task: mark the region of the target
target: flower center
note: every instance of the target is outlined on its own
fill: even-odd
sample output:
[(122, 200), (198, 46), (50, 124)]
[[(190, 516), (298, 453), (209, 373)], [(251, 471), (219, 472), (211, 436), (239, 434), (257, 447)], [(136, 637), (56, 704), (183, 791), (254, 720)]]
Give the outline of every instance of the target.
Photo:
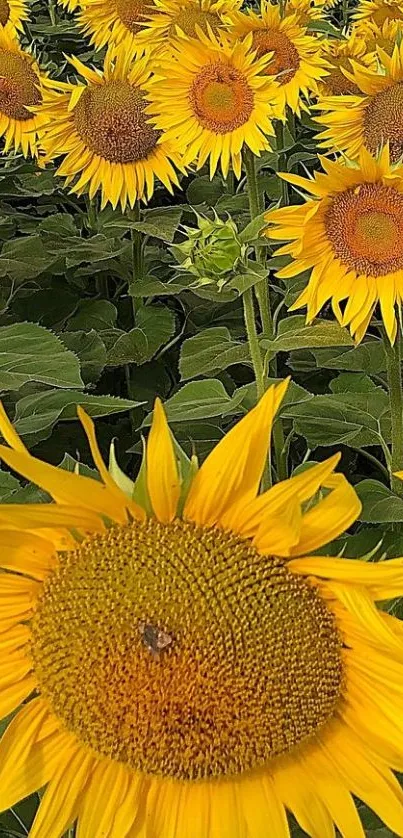
[(363, 134), (366, 147), (372, 153), (376, 153), (380, 146), (389, 140), (391, 162), (397, 162), (403, 154), (403, 82), (399, 82), (384, 90), (374, 95), (365, 109)]
[(400, 0), (397, 0), (393, 3), (385, 3), (379, 8), (373, 11), (371, 15), (371, 20), (375, 23), (377, 27), (381, 27), (387, 20), (399, 20), (403, 19), (403, 11)]
[(169, 37), (174, 37), (177, 33), (176, 27), (178, 26), (184, 33), (190, 37), (196, 36), (196, 25), (200, 27), (203, 32), (207, 34), (207, 23), (212, 28), (213, 32), (217, 32), (220, 26), (221, 21), (218, 15), (212, 12), (204, 11), (198, 7), (193, 7), (189, 6), (181, 9), (174, 19), (172, 24), (169, 29)]
[(377, 277), (403, 269), (403, 195), (393, 188), (377, 183), (365, 183), (357, 189), (349, 189), (334, 196), (325, 217), (325, 227), (328, 238), (332, 244), (336, 254), (344, 264), (358, 273)]
[(242, 72), (220, 61), (203, 67), (193, 82), (189, 95), (190, 103), (201, 124), (206, 128), (218, 134), (230, 132), (243, 125), (247, 122), (252, 112), (254, 104), (254, 96), (246, 78)]
[(344, 95), (349, 94), (358, 95), (362, 95), (362, 92), (356, 84), (344, 75), (341, 69), (342, 67), (351, 73), (351, 66), (349, 58), (344, 56), (335, 58), (330, 58), (329, 61), (333, 68), (325, 78), (323, 83), (326, 87), (326, 93), (333, 95)]
[(37, 86), (39, 82), (38, 78), (32, 69), (28, 60), (22, 56), (9, 50), (0, 49), (0, 113), (14, 119), (23, 121), (32, 119), (33, 115), (24, 107), (39, 104), (42, 98)]
[(107, 160), (116, 163), (130, 163), (144, 159), (154, 150), (160, 133), (154, 129), (147, 120), (144, 113), (145, 102), (142, 90), (124, 81), (110, 81), (98, 86), (89, 86), (82, 95), (74, 110), (75, 127), (82, 140), (90, 150)]
[(0, 0), (0, 25), (5, 26), (9, 19), (10, 13), (10, 8), (8, 3), (7, 0)]
[(91, 535), (75, 550), (61, 555), (59, 568), (46, 579), (32, 624), (32, 656), (41, 691), (65, 726), (98, 754), (115, 759), (145, 773), (188, 779), (215, 777), (238, 773), (265, 764), (277, 755), (286, 754), (317, 731), (332, 717), (344, 687), (340, 637), (332, 614), (316, 589), (301, 577), (290, 573), (282, 560), (259, 555), (249, 542), (215, 528), (202, 528), (179, 520), (167, 525), (151, 520)]
[(134, 34), (141, 30), (142, 26), (141, 24), (147, 19), (147, 13), (152, 7), (152, 3), (145, 0), (115, 0), (116, 12), (117, 16), (127, 29)]
[(274, 53), (271, 61), (265, 72), (270, 75), (278, 75), (277, 81), (281, 85), (287, 84), (294, 76), (300, 65), (300, 60), (298, 52), (288, 37), (282, 32), (278, 30), (258, 30), (253, 33), (253, 45), (257, 52), (258, 59), (270, 52)]

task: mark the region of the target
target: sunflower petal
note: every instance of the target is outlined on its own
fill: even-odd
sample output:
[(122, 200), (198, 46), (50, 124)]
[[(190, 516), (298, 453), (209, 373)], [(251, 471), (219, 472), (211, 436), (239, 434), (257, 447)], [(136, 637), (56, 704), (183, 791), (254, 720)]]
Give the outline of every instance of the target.
[(177, 464), (172, 437), (166, 418), (165, 411), (159, 398), (155, 400), (153, 420), (147, 443), (146, 455), (147, 469), (147, 482), (148, 492), (156, 518), (164, 523), (168, 523), (175, 518), (180, 492), (180, 483)]

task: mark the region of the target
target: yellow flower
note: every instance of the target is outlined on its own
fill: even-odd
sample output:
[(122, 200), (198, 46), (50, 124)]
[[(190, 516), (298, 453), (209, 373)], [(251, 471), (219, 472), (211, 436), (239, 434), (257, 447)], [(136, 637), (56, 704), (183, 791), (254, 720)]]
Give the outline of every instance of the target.
[(27, 0), (0, 0), (0, 23), (2, 27), (7, 27), (8, 30), (11, 30), (10, 35), (14, 31), (23, 32), (23, 21), (29, 18), (27, 4)]
[(394, 20), (403, 20), (403, 9), (402, 0), (359, 0), (356, 10), (353, 17), (357, 22), (367, 21), (371, 21), (378, 26), (382, 26), (385, 21)]
[(274, 114), (276, 118), (285, 119), (286, 105), (299, 115), (302, 102), (301, 97), (309, 98), (310, 93), (317, 93), (317, 81), (327, 74), (320, 50), (320, 43), (316, 37), (307, 33), (306, 28), (300, 23), (296, 14), (286, 15), (282, 18), (278, 7), (262, 0), (260, 15), (249, 9), (247, 14), (239, 12), (234, 15), (233, 32), (239, 39), (251, 33), (253, 46), (257, 51), (257, 57), (270, 56), (271, 60), (266, 69), (266, 73), (275, 76), (278, 86), (274, 103)]
[(99, 0), (80, 0), (80, 10), (77, 21), (84, 34), (90, 36), (90, 40), (98, 49), (108, 45), (121, 45), (123, 49), (132, 49), (136, 43), (136, 38), (148, 16), (154, 8), (153, 0)]
[(320, 0), (288, 0), (285, 9), (286, 15), (296, 15), (299, 24), (306, 26), (312, 21), (323, 19), (324, 3)]
[[(330, 300), (337, 320), (343, 325), (349, 326), (352, 335), (359, 341), (364, 335), (378, 301), (389, 340), (393, 343), (396, 335), (395, 303), (400, 307), (403, 297), (403, 167), (391, 167), (386, 146), (376, 161), (364, 148), (359, 157), (359, 165), (354, 166), (321, 158), (321, 162), (326, 174), (315, 172), (313, 181), (294, 175), (282, 175), (286, 180), (301, 187), (314, 196), (301, 205), (275, 210), (267, 214), (267, 221), (274, 226), (267, 231), (268, 238), (291, 241), (278, 250), (277, 254), (290, 254), (292, 262), (277, 273), (279, 277), (288, 278), (313, 268), (308, 284), (291, 308), (307, 305), (307, 321), (312, 321), (324, 304)], [(346, 300), (343, 312), (339, 304)]]
[(102, 482), (46, 465), (28, 453), (2, 410), (1, 431), (9, 446), (0, 446), (2, 461), (52, 495), (54, 504), (0, 506), (0, 563), (6, 572), (0, 576), (1, 716), (12, 713), (23, 703), (0, 742), (0, 809), (4, 810), (46, 785), (30, 836), (61, 835), (77, 817), (82, 838), (141, 836), (187, 838), (289, 836), (285, 810), (290, 810), (309, 836), (333, 836), (333, 821), (344, 838), (361, 838), (363, 833), (352, 795), (362, 799), (399, 835), (403, 830), (403, 792), (390, 769), (403, 770), (401, 696), (403, 680), (403, 630), (399, 621), (376, 608), (375, 602), (400, 595), (403, 587), (403, 559), (377, 563), (312, 555), (352, 523), (361, 509), (356, 494), (342, 475), (334, 473), (339, 454), (258, 495), (272, 423), (287, 386), (286, 382), (270, 389), (256, 407), (225, 436), (189, 482), (189, 465), (175, 447), (160, 401), (156, 403), (145, 456), (142, 490), (149, 514), (131, 498), (131, 482), (114, 466), (115, 481), (101, 459), (90, 417), (79, 411)]
[(72, 12), (81, 7), (81, 4), (82, 0), (57, 0), (57, 2), (67, 10), (67, 11)]
[(328, 75), (320, 82), (320, 93), (325, 96), (346, 95), (351, 94), (360, 95), (360, 90), (356, 83), (342, 71), (347, 70), (351, 75), (352, 69), (351, 58), (358, 64), (368, 64), (368, 51), (366, 39), (360, 34), (353, 30), (343, 40), (327, 39), (321, 42), (323, 53), (327, 63)]
[(158, 65), (158, 83), (150, 85), (148, 96), (150, 103), (146, 110), (153, 115), (153, 121), (158, 129), (162, 130), (166, 139), (178, 144), (180, 151), (186, 152), (184, 158), (186, 165), (195, 161), (199, 169), (209, 157), (211, 177), (215, 173), (219, 160), (225, 178), (231, 164), (238, 178), (241, 172), (241, 151), (245, 143), (257, 156), (262, 151), (270, 148), (266, 135), (272, 134), (271, 107), (275, 85), (271, 77), (262, 75), (268, 60), (266, 56), (258, 60), (252, 47), (252, 35), (233, 45), (226, 39), (219, 42), (211, 31), (207, 38), (199, 28), (199, 39), (189, 39), (183, 36), (173, 41), (171, 56), (162, 56)]
[(324, 97), (318, 106), (324, 113), (316, 119), (327, 128), (318, 135), (322, 146), (329, 147), (333, 150), (342, 151), (351, 159), (355, 159), (363, 147), (374, 154), (384, 143), (389, 142), (392, 163), (401, 159), (403, 152), (403, 44), (394, 46), (392, 55), (388, 56), (383, 50), (378, 49), (378, 54), (383, 63), (379, 68), (365, 67), (352, 61), (353, 71), (350, 77), (359, 90), (359, 95), (346, 97)]
[(240, 6), (241, 0), (155, 0), (153, 9), (148, 15), (141, 32), (138, 37), (138, 43), (158, 48), (164, 51), (170, 50), (172, 39), (181, 34), (191, 37), (197, 37), (199, 29), (208, 36), (210, 30), (215, 34), (224, 29), (227, 22), (231, 20), (231, 13)]
[(151, 73), (149, 58), (145, 56), (131, 63), (130, 52), (120, 49), (116, 54), (110, 50), (106, 55), (103, 72), (89, 68), (76, 58), (71, 58), (70, 62), (84, 79), (77, 84), (48, 81), (41, 112), (47, 117), (40, 141), (45, 153), (44, 163), (63, 155), (63, 160), (56, 173), (66, 178), (66, 183), (73, 184), (70, 191), (80, 194), (87, 190), (91, 199), (98, 190), (102, 190), (102, 208), (108, 201), (115, 207), (119, 202), (123, 210), (128, 203), (132, 208), (137, 199), (152, 197), (156, 176), (171, 193), (173, 184), (179, 184), (172, 163), (180, 164), (179, 158), (171, 143), (162, 139), (160, 132), (153, 128), (145, 113), (146, 97), (145, 84), (150, 81)]
[(41, 85), (42, 81), (39, 68), (32, 56), (20, 48), (10, 28), (6, 27), (0, 27), (0, 136), (5, 139), (4, 152), (8, 152), (12, 148), (17, 151), (21, 148), (23, 155), (36, 154), (38, 128), (43, 124), (43, 118), (32, 113), (32, 108), (40, 103), (42, 99)]
[(378, 26), (370, 20), (364, 20), (360, 23), (357, 22), (354, 26), (354, 30), (358, 37), (362, 38), (366, 41), (367, 55), (370, 63), (374, 61), (378, 63), (377, 49), (380, 48), (390, 56), (396, 44), (401, 42), (403, 33), (403, 20), (387, 20), (380, 26)]

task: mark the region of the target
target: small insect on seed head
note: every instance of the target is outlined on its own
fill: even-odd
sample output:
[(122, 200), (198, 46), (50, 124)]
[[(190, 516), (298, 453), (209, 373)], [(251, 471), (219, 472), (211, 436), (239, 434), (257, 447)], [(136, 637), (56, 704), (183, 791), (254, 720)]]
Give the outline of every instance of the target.
[(161, 652), (172, 644), (173, 640), (172, 636), (153, 624), (141, 622), (139, 628), (142, 640), (148, 650), (152, 653), (153, 657), (159, 657)]

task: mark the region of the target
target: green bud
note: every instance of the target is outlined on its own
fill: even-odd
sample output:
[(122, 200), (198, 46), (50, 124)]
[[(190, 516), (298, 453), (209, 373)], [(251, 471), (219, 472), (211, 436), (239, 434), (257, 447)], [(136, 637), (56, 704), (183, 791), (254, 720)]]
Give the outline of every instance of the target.
[(187, 238), (182, 244), (173, 246), (172, 250), (180, 264), (182, 269), (195, 275), (198, 279), (198, 284), (217, 284), (219, 288), (223, 287), (233, 271), (237, 269), (237, 264), (244, 258), (246, 249), (239, 239), (237, 228), (234, 222), (230, 219), (223, 221), (217, 216), (212, 220), (198, 215), (198, 226), (194, 228), (185, 227)]

